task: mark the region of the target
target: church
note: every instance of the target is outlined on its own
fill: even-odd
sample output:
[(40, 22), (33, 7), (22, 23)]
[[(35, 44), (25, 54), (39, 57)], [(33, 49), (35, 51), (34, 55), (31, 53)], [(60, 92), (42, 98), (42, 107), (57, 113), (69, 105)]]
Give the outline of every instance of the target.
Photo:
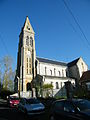
[[(74, 87), (75, 85), (78, 81), (84, 72), (88, 70), (88, 66), (87, 65), (82, 58), (83, 57), (80, 57), (76, 59), (69, 63), (62, 62), (49, 59), (38, 57), (36, 56), (35, 41), (35, 33), (30, 23), (28, 16), (27, 16), (24, 24), (21, 30), (21, 32), (19, 36), (19, 40), (17, 58), (17, 66), (15, 80), (14, 79), (15, 87), (15, 91), (17, 92), (19, 91), (25, 95), (30, 92), (28, 92), (31, 88), (35, 88), (35, 86), (39, 85), (41, 89), (44, 84), (50, 84), (53, 86), (52, 90), (52, 94), (50, 91), (50, 96), (58, 96), (65, 95), (65, 83), (69, 81)], [(45, 97), (45, 93), (46, 93), (43, 89), (43, 94)], [(41, 94), (40, 92), (39, 95)]]

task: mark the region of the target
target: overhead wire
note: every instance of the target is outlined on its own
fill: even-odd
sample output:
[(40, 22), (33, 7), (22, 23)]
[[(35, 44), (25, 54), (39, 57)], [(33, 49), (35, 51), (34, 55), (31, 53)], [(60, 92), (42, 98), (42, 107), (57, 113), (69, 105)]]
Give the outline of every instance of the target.
[(5, 54), (9, 54), (8, 50), (3, 38), (2, 37), (0, 33), (0, 40), (4, 48), (4, 51), (7, 53)]
[(81, 26), (75, 17), (72, 11), (68, 5), (65, 0), (62, 0), (69, 13), (70, 13), (73, 19), (81, 32), (83, 36), (89, 47), (90, 47), (90, 43), (85, 34)]

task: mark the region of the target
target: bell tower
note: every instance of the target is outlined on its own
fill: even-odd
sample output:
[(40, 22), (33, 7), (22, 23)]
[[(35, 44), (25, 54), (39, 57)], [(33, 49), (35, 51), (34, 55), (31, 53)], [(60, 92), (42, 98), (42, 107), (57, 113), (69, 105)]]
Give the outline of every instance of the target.
[(17, 65), (16, 77), (18, 78), (17, 81), (17, 85), (18, 89), (17, 87), (18, 90), (26, 92), (28, 88), (27, 88), (28, 86), (34, 78), (35, 76), (35, 61), (36, 57), (35, 44), (35, 40), (34, 36), (35, 34), (33, 29), (31, 25), (28, 17), (27, 16), (23, 27), (22, 28), (21, 32), (19, 36), (19, 41), (18, 50)]

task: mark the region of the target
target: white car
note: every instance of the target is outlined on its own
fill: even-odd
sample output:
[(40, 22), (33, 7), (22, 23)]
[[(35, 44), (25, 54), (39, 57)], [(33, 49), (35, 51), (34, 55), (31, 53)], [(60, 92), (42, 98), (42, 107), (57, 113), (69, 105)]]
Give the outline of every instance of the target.
[(18, 110), (28, 115), (32, 115), (41, 114), (45, 112), (45, 107), (39, 100), (35, 98), (31, 98), (27, 99), (26, 98), (22, 98), (19, 103), (18, 106)]

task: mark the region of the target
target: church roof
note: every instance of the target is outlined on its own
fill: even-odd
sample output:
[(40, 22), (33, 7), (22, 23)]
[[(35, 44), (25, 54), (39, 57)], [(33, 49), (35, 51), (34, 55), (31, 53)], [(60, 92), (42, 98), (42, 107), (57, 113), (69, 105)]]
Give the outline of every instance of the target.
[(37, 57), (37, 60), (39, 60), (39, 62), (47, 63), (52, 64), (58, 65), (67, 66), (67, 64), (66, 63), (57, 61), (44, 58)]
[(76, 65), (76, 64), (80, 58), (78, 58), (76, 59), (71, 62), (70, 62), (67, 64), (69, 68), (70, 67)]

